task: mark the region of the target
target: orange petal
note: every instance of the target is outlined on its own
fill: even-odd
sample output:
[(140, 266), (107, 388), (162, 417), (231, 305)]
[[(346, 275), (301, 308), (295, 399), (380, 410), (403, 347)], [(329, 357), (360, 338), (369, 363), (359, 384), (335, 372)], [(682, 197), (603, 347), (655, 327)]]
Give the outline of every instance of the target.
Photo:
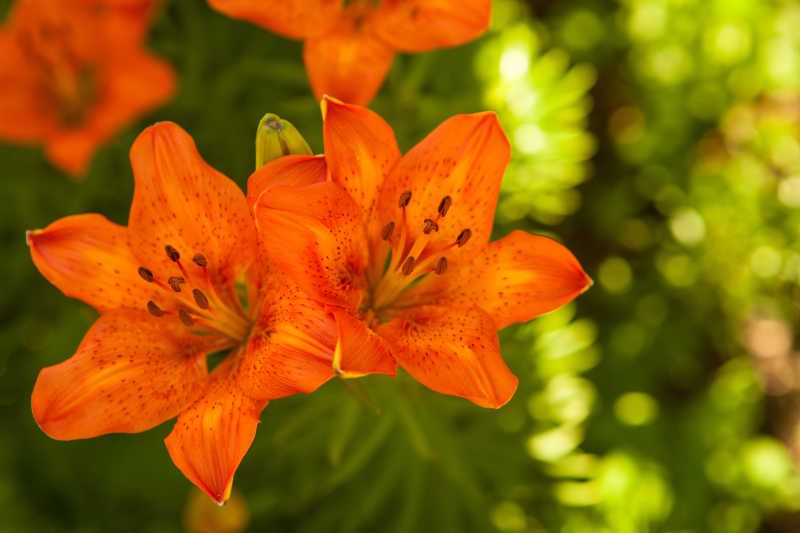
[(409, 291), (403, 303), (434, 301), (444, 304), (461, 307), (479, 306), (491, 315), (499, 329), (513, 323), (525, 322), (559, 307), (574, 299), (592, 284), (575, 257), (567, 248), (554, 240), (520, 231), (515, 231), (503, 239), (490, 243), (471, 263), (463, 264), (452, 272), (431, 279), (431, 285), (424, 282)]
[(299, 39), (319, 35), (326, 32), (331, 27), (337, 23), (341, 12), (341, 0), (284, 0), (279, 3), (267, 3), (262, 0), (208, 0), (209, 6), (233, 18), (243, 19), (268, 29), (286, 37)]
[(282, 272), (272, 269), (263, 276), (265, 284), (262, 288), (260, 316), (249, 339), (239, 375), (240, 386), (251, 397), (265, 400), (278, 398), (297, 393), (311, 393), (334, 375), (332, 364), (336, 336), (335, 321), (322, 305), (312, 301), (292, 282)]
[(133, 253), (152, 271), (167, 272), (174, 268), (165, 253), (165, 246), (172, 245), (185, 259), (184, 266), (193, 278), (202, 278), (205, 273), (188, 259), (199, 253), (206, 257), (211, 278), (218, 284), (229, 284), (253, 262), (256, 251), (256, 236), (255, 229), (245, 197), (236, 184), (207, 164), (200, 156), (191, 137), (175, 123), (163, 122), (147, 128), (134, 142), (130, 153), (136, 184), (129, 220), (129, 231)]
[(102, 77), (97, 102), (88, 120), (90, 128), (102, 135), (110, 136), (123, 126), (131, 122), (139, 116), (164, 104), (173, 96), (177, 83), (175, 71), (170, 64), (150, 54), (139, 51), (134, 51), (117, 57), (106, 72), (101, 73)]
[(362, 208), (368, 219), (376, 200), (378, 191), (385, 177), (401, 157), (392, 128), (379, 116), (365, 107), (347, 104), (327, 97), (321, 103), (324, 122), (325, 157), (330, 171), (331, 180), (341, 185)]
[(354, 317), (348, 312), (342, 309), (333, 309), (333, 313), (336, 319), (338, 338), (333, 364), (335, 372), (344, 377), (360, 377), (364, 375), (376, 373), (385, 374), (394, 377), (396, 373), (397, 363), (392, 356), (388, 343), (365, 324), (363, 320)]
[(364, 284), (363, 273), (367, 263), (367, 248), (361, 209), (338, 184), (327, 182), (301, 187), (273, 187), (253, 208), (262, 244), (270, 258), (280, 265), (301, 288), (318, 301), (355, 310), (363, 297)]
[(440, 306), (420, 306), (411, 309), (400, 317), (380, 326), (377, 331), (388, 340), (395, 358), (406, 371), (423, 384), (436, 391), (466, 398), (480, 406), (498, 408), (509, 401), (516, 389), (518, 380), (510, 371), (501, 357), (499, 343), (494, 323), (489, 315), (479, 308), (456, 308)]
[(49, 137), (47, 143), (47, 156), (54, 164), (73, 175), (85, 174), (93, 154), (99, 145), (141, 115), (165, 103), (172, 96), (176, 84), (174, 71), (168, 64), (148, 54), (132, 52), (117, 57), (107, 69), (98, 73), (99, 80), (98, 95), (93, 103), (86, 120), (80, 127), (72, 129), (61, 129)]
[(48, 137), (45, 147), (45, 153), (48, 160), (56, 167), (76, 179), (83, 179), (88, 171), (92, 157), (104, 139), (87, 129), (63, 130), (59, 128), (55, 133)]
[(189, 480), (220, 504), (229, 498), (235, 471), (254, 439), (260, 414), (267, 403), (249, 398), (238, 388), (235, 367), (237, 363), (232, 354), (213, 372), (211, 381), (205, 395), (181, 414), (174, 428), (164, 441), (173, 462)]
[(75, 354), (70, 359), (41, 371), (35, 385), (32, 397), (32, 413), (43, 431), (53, 438), (63, 440), (87, 438), (114, 432), (131, 433), (145, 431), (173, 417), (201, 395), (206, 377), (206, 368), (201, 338), (171, 328), (172, 323), (152, 317), (143, 312), (120, 311), (102, 315), (87, 333)]
[(474, 40), (486, 31), (490, 23), (491, 0), (383, 0), (378, 10), (372, 19), (373, 29), (381, 38), (398, 50), (405, 52), (420, 52), (442, 47), (451, 47)]
[(398, 220), (398, 198), (406, 191), (411, 191), (412, 196), (406, 210), (411, 238), (416, 239), (423, 235), (424, 218), (436, 218), (438, 207), (445, 196), (450, 196), (452, 203), (447, 215), (438, 221), (439, 232), (434, 235), (443, 242), (454, 243), (463, 229), (471, 229), (472, 237), (462, 248), (455, 248), (448, 252), (448, 259), (475, 253), (487, 244), (490, 236), (501, 181), (510, 156), (510, 146), (494, 113), (486, 112), (469, 115), (457, 115), (445, 121), (406, 154), (394, 168), (384, 182), (378, 202), (378, 213), (381, 227), (390, 221)]
[(371, 101), (380, 88), (394, 58), (394, 51), (386, 44), (368, 32), (354, 29), (351, 21), (322, 36), (306, 40), (304, 47), (304, 59), (312, 89), (317, 99), (321, 99), (325, 94), (353, 104), (366, 105)]
[(309, 185), (326, 181), (326, 173), (327, 169), (325, 156), (289, 155), (274, 160), (264, 165), (258, 169), (249, 177), (247, 185), (247, 200), (251, 207), (257, 204), (260, 196), (273, 187), (280, 186), (298, 186)]
[(99, 214), (84, 214), (62, 218), (51, 224), (47, 228), (28, 232), (27, 239), (34, 263), (45, 277), (68, 296), (82, 300), (102, 312), (119, 308), (143, 309), (149, 300), (158, 301), (158, 287), (144, 281), (137, 271), (141, 265), (129, 249), (127, 228), (114, 224)]
[(56, 127), (55, 114), (42, 100), (43, 93), (38, 89), (35, 75), (29, 64), (29, 60), (22, 51), (14, 34), (8, 30), (2, 30), (0, 34), (0, 84), (4, 95), (0, 100), (0, 139), (16, 142), (25, 142), (40, 141)]

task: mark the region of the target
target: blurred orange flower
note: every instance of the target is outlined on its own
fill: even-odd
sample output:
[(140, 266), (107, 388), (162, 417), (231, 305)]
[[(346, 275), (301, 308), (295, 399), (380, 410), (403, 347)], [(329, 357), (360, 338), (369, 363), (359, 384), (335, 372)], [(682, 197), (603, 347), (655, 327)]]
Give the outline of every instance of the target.
[[(323, 102), (325, 161), (288, 156), (266, 165), (251, 176), (247, 194), (258, 226), (272, 228), (261, 235), (268, 254), (315, 299), (329, 306), (336, 318), (339, 337), (333, 364), (341, 375), (358, 375), (395, 359), (408, 373), (433, 390), (463, 397), (485, 407), (502, 407), (514, 393), (518, 381), (501, 358), (497, 330), (513, 323), (527, 321), (571, 301), (592, 284), (574, 256), (563, 246), (550, 239), (518, 231), (489, 244), (499, 187), (510, 155), (510, 147), (494, 113), (452, 116), (401, 158), (392, 130), (379, 116), (365, 108), (325, 98)], [(292, 182), (286, 178), (285, 168), (295, 166)]]
[(145, 51), (141, 44), (155, 3), (151, 0), (16, 0), (7, 25), (0, 30), (0, 84), (3, 88), (0, 103), (0, 139), (20, 143), (43, 143), (47, 157), (52, 163), (74, 177), (82, 177), (86, 172), (92, 156), (99, 145), (138, 116), (167, 102), (175, 89), (175, 76), (170, 66)]
[(287, 0), (280, 2), (265, 2), (261, 0), (208, 0), (212, 7), (232, 17), (244, 19), (287, 37), (304, 40), (304, 59), (312, 88), (318, 99), (327, 94), (348, 102), (365, 105), (370, 102), (380, 87), (390, 67), (396, 52), (415, 53), (459, 45), (474, 40), (488, 28), (491, 8), (490, 0), (361, 0)]
[[(33, 415), (44, 432), (55, 439), (83, 439), (114, 432), (141, 432), (178, 415), (177, 423), (165, 442), (173, 462), (189, 479), (219, 503), (229, 498), (234, 472), (254, 438), (259, 415), (268, 400), (299, 392), (311, 392), (334, 375), (332, 364), (336, 339), (336, 323), (321, 305), (307, 298), (260, 255), (256, 228), (242, 190), (202, 160), (190, 136), (174, 123), (160, 123), (145, 130), (130, 149), (136, 188), (127, 227), (115, 224), (98, 214), (71, 215), (27, 235), (33, 261), (44, 276), (67, 295), (93, 305), (101, 314), (71, 358), (41, 371), (32, 396)], [(230, 349), (226, 358), (209, 373), (206, 355)]]

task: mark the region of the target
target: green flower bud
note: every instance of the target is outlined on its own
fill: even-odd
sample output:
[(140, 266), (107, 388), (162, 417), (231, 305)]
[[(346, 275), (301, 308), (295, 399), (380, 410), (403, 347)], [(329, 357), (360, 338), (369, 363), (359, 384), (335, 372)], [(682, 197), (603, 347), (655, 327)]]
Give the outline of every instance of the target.
[(272, 113), (266, 113), (259, 123), (256, 138), (256, 169), (273, 160), (285, 155), (295, 154), (306, 155), (312, 155), (312, 151), (309, 145), (295, 127), (289, 122)]

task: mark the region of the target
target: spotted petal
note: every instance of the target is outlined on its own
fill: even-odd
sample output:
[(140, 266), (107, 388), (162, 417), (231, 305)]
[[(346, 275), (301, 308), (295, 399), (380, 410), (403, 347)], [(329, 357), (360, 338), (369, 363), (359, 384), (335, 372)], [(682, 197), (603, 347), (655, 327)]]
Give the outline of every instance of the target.
[(133, 255), (128, 246), (128, 228), (114, 224), (99, 214), (85, 214), (71, 216), (60, 219), (41, 230), (29, 231), (27, 238), (33, 260), (40, 272), (53, 284), (69, 296), (77, 298), (91, 305), (101, 312), (121, 308), (143, 309), (149, 300), (159, 301), (159, 289), (146, 281), (138, 274), (139, 262)]
[(380, 326), (377, 331), (391, 344), (393, 355), (405, 370), (424, 385), (438, 392), (463, 397), (481, 406), (497, 408), (508, 402), (517, 388), (518, 380), (510, 371), (502, 359), (495, 325), (490, 316), (480, 308), (457, 308), (438, 306), (419, 306)]
[(247, 185), (247, 199), (251, 208), (257, 204), (261, 196), (268, 193), (271, 188), (279, 186), (301, 186), (324, 182), (326, 178), (327, 167), (325, 156), (288, 155), (269, 162), (258, 169), (249, 177)]
[(340, 184), (362, 208), (367, 218), (369, 218), (383, 181), (393, 167), (400, 159), (401, 155), (392, 129), (379, 115), (364, 107), (344, 103), (335, 99), (325, 97), (321, 103), (324, 125), (325, 154), (331, 181)]
[(174, 428), (165, 441), (171, 459), (186, 477), (217, 502), (221, 504), (229, 498), (235, 472), (254, 439), (261, 412), (267, 403), (254, 400), (245, 395), (237, 385), (236, 370), (237, 360), (235, 356), (230, 356), (214, 372), (206, 394), (180, 415)]
[(262, 272), (261, 307), (258, 320), (249, 339), (239, 373), (239, 385), (250, 397), (267, 400), (274, 399), (297, 393), (311, 393), (334, 375), (332, 363), (336, 338), (335, 322), (323, 305), (313, 301), (279, 270), (271, 268)]
[(320, 302), (355, 310), (363, 297), (364, 289), (363, 273), (367, 263), (367, 245), (361, 209), (339, 185), (329, 182), (300, 187), (275, 187), (262, 196), (253, 209), (256, 222), (259, 226), (261, 242), (268, 254), (303, 290)]
[(460, 307), (478, 306), (490, 314), (499, 329), (513, 323), (525, 322), (564, 305), (586, 290), (592, 283), (572, 253), (565, 247), (554, 240), (516, 230), (506, 237), (491, 243), (469, 263), (463, 264), (441, 276), (429, 277), (417, 286), (408, 291), (398, 305), (408, 305), (425, 302), (433, 302)]
[(338, 337), (333, 364), (336, 372), (343, 377), (360, 377), (367, 374), (374, 373), (386, 374), (393, 377), (396, 373), (397, 363), (392, 356), (390, 348), (386, 340), (371, 329), (361, 320), (343, 309), (333, 309), (333, 313), (335, 317)]
[(117, 311), (101, 316), (85, 336), (74, 356), (62, 363), (43, 369), (37, 378), (32, 397), (32, 413), (43, 431), (53, 438), (64, 440), (88, 438), (113, 432), (134, 433), (149, 429), (175, 416), (202, 394), (206, 377), (205, 350), (202, 339), (172, 327), (170, 322), (156, 319), (143, 312)]
[(451, 205), (446, 215), (438, 221), (437, 239), (446, 243), (454, 243), (464, 228), (471, 230), (471, 238), (463, 248), (455, 249), (448, 253), (449, 259), (472, 255), (485, 246), (490, 237), (501, 181), (510, 156), (510, 147), (495, 114), (488, 112), (469, 115), (457, 115), (445, 121), (406, 154), (397, 164), (383, 183), (378, 202), (378, 217), (382, 225), (399, 219), (398, 200), (403, 192), (410, 191), (413, 196), (405, 209), (411, 239), (422, 237), (425, 218), (437, 219), (439, 205), (446, 196), (450, 197)]
[(203, 254), (207, 261), (209, 273), (216, 285), (228, 285), (254, 261), (256, 250), (256, 232), (244, 194), (236, 184), (207, 164), (200, 156), (191, 137), (175, 123), (163, 122), (147, 128), (133, 144), (130, 154), (135, 180), (135, 191), (129, 219), (129, 227), (132, 250), (144, 265), (156, 272), (168, 272), (175, 269), (164, 252), (167, 245), (176, 249), (183, 258), (185, 268), (193, 279), (202, 279), (206, 272), (192, 263), (191, 258), (196, 254)]

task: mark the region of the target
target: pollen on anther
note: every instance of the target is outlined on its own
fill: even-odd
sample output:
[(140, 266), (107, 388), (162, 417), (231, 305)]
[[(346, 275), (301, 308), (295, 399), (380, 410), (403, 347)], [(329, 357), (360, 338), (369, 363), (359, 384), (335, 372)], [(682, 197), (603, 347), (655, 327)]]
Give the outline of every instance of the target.
[(206, 257), (202, 254), (198, 253), (194, 255), (192, 259), (194, 263), (198, 266), (204, 269), (207, 265), (207, 261)]
[(400, 196), (398, 200), (398, 207), (403, 208), (407, 206), (410, 202), (412, 195), (411, 191), (404, 191)]
[(424, 222), (425, 225), (423, 229), (423, 233), (425, 234), (429, 234), (433, 231), (434, 231), (438, 232), (439, 228), (438, 224), (433, 220), (431, 219), (425, 219)]
[(205, 309), (209, 309), (209, 303), (207, 298), (203, 292), (198, 289), (193, 289), (192, 293), (196, 303), (200, 308)]
[(183, 324), (187, 326), (191, 326), (194, 325), (194, 320), (185, 309), (179, 309), (178, 314), (179, 318)]
[(180, 259), (180, 254), (174, 247), (170, 245), (166, 245), (165, 247), (165, 251), (168, 257), (171, 261), (176, 262)]
[(161, 317), (164, 313), (158, 306), (155, 302), (151, 301), (148, 301), (147, 305), (147, 309), (150, 314), (156, 317)]
[(438, 207), (438, 212), (441, 217), (444, 217), (447, 213), (449, 209), (452, 204), (452, 198), (448, 195), (443, 198), (440, 203)]
[(470, 238), (472, 233), (470, 229), (466, 228), (467, 229), (462, 230), (458, 236), (456, 240), (458, 247), (462, 247), (468, 242)]
[(445, 273), (447, 269), (448, 265), (447, 259), (445, 257), (441, 257), (437, 263), (435, 270), (436, 275), (441, 275)]
[(408, 275), (413, 271), (415, 264), (415, 259), (413, 256), (409, 256), (404, 263), (402, 269), (402, 274), (404, 275)]
[(139, 267), (138, 272), (139, 275), (147, 282), (153, 282), (154, 280), (154, 276), (152, 272), (148, 269), (144, 267)]
[(169, 278), (167, 282), (172, 289), (176, 292), (181, 292), (181, 284), (185, 283), (185, 279), (182, 277), (174, 276)]
[(386, 240), (390, 239), (393, 233), (395, 226), (394, 221), (391, 221), (385, 225), (381, 231), (381, 236), (382, 240)]

